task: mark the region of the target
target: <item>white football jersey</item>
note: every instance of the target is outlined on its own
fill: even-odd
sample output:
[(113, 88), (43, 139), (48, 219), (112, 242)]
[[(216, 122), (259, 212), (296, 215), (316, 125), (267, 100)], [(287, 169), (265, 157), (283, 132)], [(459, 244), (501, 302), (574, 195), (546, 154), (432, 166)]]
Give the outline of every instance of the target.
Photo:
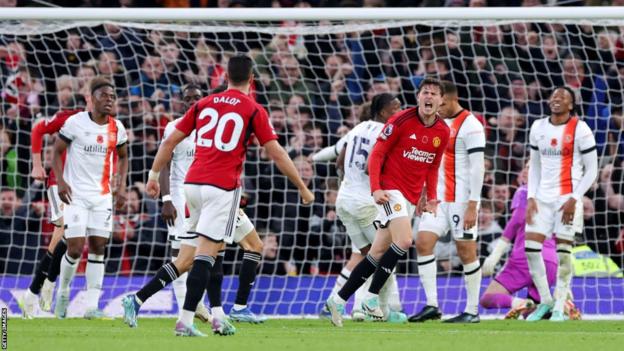
[[(177, 145), (174, 150), (171, 161), (170, 176), (170, 194), (184, 194), (184, 186), (183, 188), (185, 177), (194, 158), (195, 148), (195, 130)], [(176, 129), (175, 126), (181, 118), (179, 118), (167, 124), (164, 132), (163, 139), (164, 140)]]
[(480, 121), (469, 111), (464, 109), (456, 117), (444, 119), (450, 130), (449, 141), (440, 166), (438, 172), (437, 196), (440, 201), (447, 202), (465, 202), (469, 201), (470, 195), (470, 165), (469, 154), (473, 152), (484, 152), (486, 140), (484, 128)]
[(111, 193), (111, 182), (116, 154), (116, 147), (122, 145), (127, 142), (127, 134), (123, 124), (110, 116), (108, 124), (100, 125), (92, 121), (89, 112), (80, 112), (67, 120), (59, 132), (60, 137), (69, 144), (63, 173), (64, 179), (71, 187), (73, 198), (99, 196)]
[(354, 127), (344, 138), (346, 141), (346, 152), (344, 162), (344, 177), (340, 189), (341, 195), (346, 195), (352, 198), (360, 199), (360, 201), (373, 203), (370, 187), (370, 180), (367, 173), (368, 159), (379, 134), (384, 126), (382, 123), (374, 121), (365, 121)]
[(559, 200), (560, 196), (572, 193), (579, 183), (583, 175), (582, 154), (595, 150), (596, 143), (591, 130), (583, 120), (573, 117), (566, 124), (554, 125), (550, 122), (550, 118), (545, 118), (535, 121), (530, 129), (529, 141), (531, 149), (539, 151), (541, 169), (539, 182), (536, 194), (537, 199), (546, 203), (551, 203)]

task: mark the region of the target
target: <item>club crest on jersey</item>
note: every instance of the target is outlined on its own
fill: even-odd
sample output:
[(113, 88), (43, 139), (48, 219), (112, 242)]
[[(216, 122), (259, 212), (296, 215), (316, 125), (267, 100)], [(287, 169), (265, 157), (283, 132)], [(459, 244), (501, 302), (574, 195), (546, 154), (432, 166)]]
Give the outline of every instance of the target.
[(551, 143), (550, 143), (552, 147), (556, 147), (558, 142), (557, 143), (557, 139), (556, 138), (552, 138), (551, 141)]
[(402, 207), (400, 204), (395, 204), (394, 207), (394, 211), (397, 212), (401, 211)]
[(384, 129), (381, 134), (380, 137), (385, 140), (392, 135), (393, 131), (393, 126), (392, 124), (388, 124)]
[(439, 147), (441, 143), (441, 139), (440, 138), (436, 136), (437, 137), (434, 137), (433, 141), (433, 145), (435, 148)]
[(569, 135), (565, 135), (565, 141), (566, 143), (570, 143), (572, 140), (572, 136), (568, 134)]
[(102, 144), (103, 142), (103, 136), (101, 135), (97, 135), (96, 140), (96, 141), (98, 144)]

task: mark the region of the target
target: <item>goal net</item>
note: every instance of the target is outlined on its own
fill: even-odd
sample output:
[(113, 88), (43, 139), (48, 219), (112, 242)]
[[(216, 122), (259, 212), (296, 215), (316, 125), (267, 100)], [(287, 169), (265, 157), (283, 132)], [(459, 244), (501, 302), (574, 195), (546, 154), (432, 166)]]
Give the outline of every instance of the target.
[[(180, 87), (193, 82), (207, 94), (224, 83), (227, 59), (236, 53), (248, 53), (256, 62), (253, 95), (267, 109), (281, 142), (318, 198), (312, 207), (302, 206), (296, 192), (258, 147), (249, 147), (244, 172), (244, 191), (248, 199), (247, 211), (264, 243), (263, 258), (250, 300), (251, 310), (268, 315), (312, 315), (318, 313), (352, 250), (345, 229), (336, 216), (335, 203), (339, 182), (334, 162), (311, 162), (307, 156), (331, 145), (368, 114), (367, 104), (376, 93), (394, 93), (405, 107), (415, 105), (416, 87), (424, 77), (431, 76), (452, 81), (458, 86), (461, 104), (483, 119), (487, 129), (486, 177), (479, 220), (479, 256), (486, 258), (509, 219), (511, 199), (522, 180), (521, 171), (528, 158), (528, 129), (532, 122), (548, 114), (547, 99), (555, 86), (566, 85), (575, 91), (579, 114), (594, 131), (600, 158), (599, 179), (583, 200), (585, 230), (578, 234), (572, 290), (576, 304), (586, 316), (621, 315), (624, 311), (624, 282), (622, 275), (624, 243), (623, 100), (624, 88), (624, 33), (623, 8), (483, 9), (297, 9), (209, 10), (11, 9), (0, 14), (0, 108), (2, 123), (0, 130), (0, 303), (18, 314), (16, 299), (28, 286), (37, 263), (45, 252), (53, 228), (48, 222), (50, 204), (45, 195), (45, 185), (31, 179), (30, 131), (34, 123), (65, 109), (82, 108), (88, 80), (97, 75), (109, 76), (118, 93), (117, 116), (128, 129), (130, 160), (128, 205), (114, 214), (115, 230), (106, 252), (106, 274), (100, 308), (113, 315), (121, 314), (120, 299), (127, 293), (139, 289), (171, 255), (165, 226), (160, 216), (160, 203), (145, 196), (144, 185), (166, 123), (185, 113)], [(443, 237), (437, 246), (439, 298), (444, 314), (462, 312), (465, 301), (460, 263), (450, 237)], [(403, 310), (410, 314), (424, 306), (424, 293), (418, 279), (415, 250), (397, 268)], [(227, 310), (234, 302), (243, 250), (233, 245), (226, 250), (223, 299)], [(141, 309), (149, 314), (173, 314), (178, 310), (169, 287), (155, 296)], [(69, 316), (82, 315), (85, 284), (80, 272), (73, 285)], [(47, 136), (43, 154), (45, 167), (49, 169), (53, 136)], [(485, 278), (482, 293), (490, 280)]]

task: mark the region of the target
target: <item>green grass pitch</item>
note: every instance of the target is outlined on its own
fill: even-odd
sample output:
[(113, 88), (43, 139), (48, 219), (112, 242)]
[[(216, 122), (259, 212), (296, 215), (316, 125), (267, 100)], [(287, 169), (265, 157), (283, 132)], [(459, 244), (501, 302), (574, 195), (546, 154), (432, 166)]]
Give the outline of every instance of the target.
[[(147, 350), (151, 351), (230, 350), (256, 351), (261, 350), (312, 350), (316, 351), (337, 350), (377, 351), (394, 350), (447, 350), (451, 351), (470, 350), (515, 350), (582, 351), (597, 350), (601, 351), (622, 350), (624, 343), (624, 321), (578, 321), (556, 324), (546, 321), (535, 323), (519, 321), (487, 321), (474, 325), (448, 325), (437, 322), (398, 325), (381, 323), (357, 323), (346, 320), (344, 328), (334, 328), (328, 321), (314, 320), (271, 320), (261, 325), (237, 324), (237, 335), (225, 337), (211, 335), (206, 338), (186, 338), (173, 336), (174, 319), (141, 318), (137, 329), (129, 329), (120, 319), (105, 321), (88, 321), (80, 319), (57, 320), (47, 319), (26, 320), (11, 318), (8, 322), (8, 350), (82, 351), (124, 351)], [(200, 330), (209, 332), (209, 325), (199, 325)]]

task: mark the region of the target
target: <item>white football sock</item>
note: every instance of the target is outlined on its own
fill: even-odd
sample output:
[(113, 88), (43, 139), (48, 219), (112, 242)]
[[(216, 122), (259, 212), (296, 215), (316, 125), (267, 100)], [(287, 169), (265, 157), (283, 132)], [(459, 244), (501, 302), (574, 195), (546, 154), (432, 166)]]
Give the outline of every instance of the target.
[(226, 316), (225, 314), (222, 306), (218, 306), (220, 307), (212, 307), (211, 310), (212, 317), (220, 320), (223, 320)]
[(546, 304), (552, 304), (553, 300), (548, 283), (545, 266), (542, 255), (543, 244), (539, 242), (531, 240), (525, 240), (525, 251), (530, 272), (533, 282), (537, 289), (540, 295), (540, 302)]
[(463, 265), (465, 285), (467, 296), (466, 306), (464, 312), (469, 313), (474, 315), (478, 314), (478, 308), (482, 275), (479, 260), (477, 260), (471, 263)]
[(573, 274), (573, 267), (571, 257), (572, 246), (568, 244), (557, 244), (558, 266), (557, 275), (557, 279), (554, 296), (555, 298), (555, 304), (553, 310), (559, 311), (563, 312), (571, 281)]
[(354, 302), (353, 309), (356, 310), (361, 310), (361, 307), (362, 303), (366, 297), (366, 293), (367, 293), (370, 287), (372, 281), (372, 277), (371, 275), (361, 287), (357, 289), (354, 298)]
[(426, 297), (426, 305), (436, 307), (438, 307), (437, 280), (437, 262), (434, 255), (429, 255), (427, 256), (418, 256), (417, 258), (419, 275), (421, 283), (424, 289)]
[(351, 272), (352, 271), (348, 270), (345, 266), (341, 271), (339, 275), (336, 280), (335, 284), (332, 290), (330, 295), (335, 295), (344, 285), (350, 276)]
[(67, 252), (61, 260), (59, 277), (60, 279), (60, 285), (57, 293), (60, 295), (69, 297), (69, 290), (71, 282), (76, 272), (78, 264), (78, 259), (75, 260), (67, 255)]
[(400, 302), (398, 290), (398, 285), (396, 279), (396, 274), (393, 272), (389, 277), (384, 285), (380, 291), (379, 296), (379, 300), (380, 306), (386, 318), (389, 316), (389, 312), (394, 311), (401, 311), (402, 307)]
[[(186, 286), (186, 281), (188, 276), (188, 272), (183, 273), (185, 274), (180, 275), (177, 279), (172, 282), (174, 294), (175, 296), (179, 311), (180, 317), (182, 312), (187, 289)], [(203, 304), (203, 300), (199, 302)]]
[(104, 261), (104, 255), (99, 255), (88, 253), (88, 258), (85, 275), (86, 275), (87, 291), (86, 297), (87, 309), (88, 310), (98, 309), (99, 305), (99, 300), (101, 293), (105, 268)]
[(189, 311), (182, 309), (181, 315), (180, 316), (180, 320), (185, 326), (189, 327), (193, 325), (193, 320), (195, 313), (195, 311)]

